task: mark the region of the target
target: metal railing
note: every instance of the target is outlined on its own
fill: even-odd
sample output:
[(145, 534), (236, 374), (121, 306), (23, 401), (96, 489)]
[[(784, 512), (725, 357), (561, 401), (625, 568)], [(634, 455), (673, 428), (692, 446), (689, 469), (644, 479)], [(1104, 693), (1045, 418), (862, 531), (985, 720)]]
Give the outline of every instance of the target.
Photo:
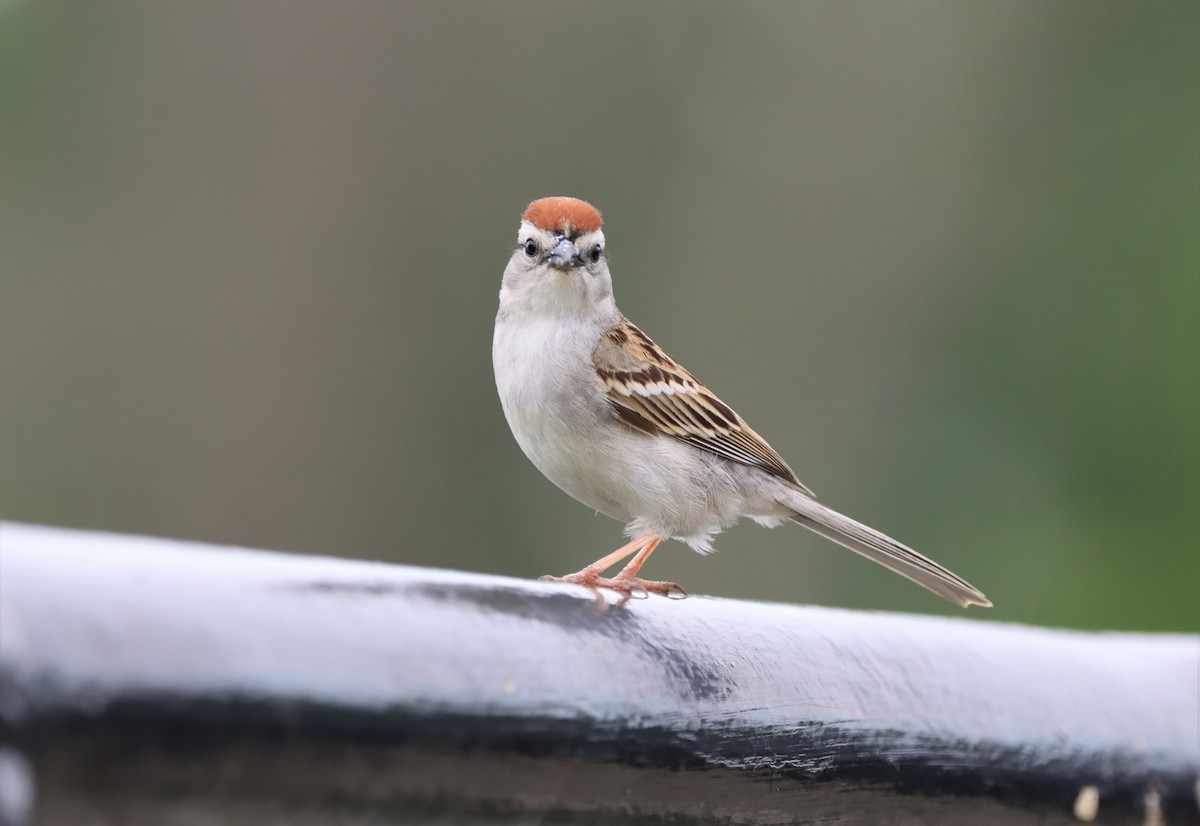
[(1070, 632), (984, 622), (710, 599), (598, 601), (583, 588), (471, 574), (2, 523), (0, 538), (0, 824), (754, 823), (1196, 823), (1200, 758), (1200, 637)]

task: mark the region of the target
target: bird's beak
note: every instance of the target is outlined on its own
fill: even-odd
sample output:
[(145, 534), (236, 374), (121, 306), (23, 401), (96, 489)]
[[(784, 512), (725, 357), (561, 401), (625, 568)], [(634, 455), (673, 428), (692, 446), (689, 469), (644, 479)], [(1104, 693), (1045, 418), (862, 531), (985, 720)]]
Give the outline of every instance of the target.
[(564, 237), (562, 237), (548, 255), (547, 262), (550, 267), (561, 270), (570, 270), (583, 265), (583, 258), (572, 241)]

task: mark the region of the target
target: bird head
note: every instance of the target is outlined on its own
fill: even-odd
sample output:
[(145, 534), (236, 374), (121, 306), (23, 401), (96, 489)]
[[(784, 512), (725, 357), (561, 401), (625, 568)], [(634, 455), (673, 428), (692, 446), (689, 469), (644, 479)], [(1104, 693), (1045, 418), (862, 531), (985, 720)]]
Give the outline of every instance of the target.
[(523, 315), (583, 318), (616, 313), (606, 257), (601, 212), (583, 200), (567, 197), (549, 197), (536, 200), (527, 207), (520, 222), (516, 245), (504, 274), (501, 291), (501, 311)]

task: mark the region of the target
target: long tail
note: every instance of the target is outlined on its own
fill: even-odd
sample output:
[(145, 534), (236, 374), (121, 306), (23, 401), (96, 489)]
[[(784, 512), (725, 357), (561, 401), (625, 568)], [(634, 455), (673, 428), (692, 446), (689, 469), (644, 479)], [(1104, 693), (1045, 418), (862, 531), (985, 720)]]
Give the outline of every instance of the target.
[(949, 570), (897, 541), (869, 527), (832, 510), (809, 498), (798, 495), (790, 498), (784, 505), (794, 511), (793, 521), (864, 556), (909, 579), (952, 602), (964, 607), (974, 604), (989, 608), (992, 604), (983, 593)]

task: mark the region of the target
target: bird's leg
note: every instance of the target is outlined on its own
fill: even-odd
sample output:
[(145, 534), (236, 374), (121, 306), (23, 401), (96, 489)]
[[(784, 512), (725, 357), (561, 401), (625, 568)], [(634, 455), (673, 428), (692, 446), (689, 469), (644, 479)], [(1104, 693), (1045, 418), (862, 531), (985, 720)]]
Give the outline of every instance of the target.
[(684, 588), (677, 583), (671, 582), (646, 580), (636, 576), (642, 566), (656, 548), (664, 541), (659, 538), (654, 538), (643, 546), (623, 569), (604, 586), (617, 590), (627, 592), (635, 589), (670, 597), (677, 591), (677, 598), (686, 598), (688, 594)]
[[(635, 576), (651, 553), (663, 540), (650, 532), (637, 537), (627, 544), (577, 572), (558, 577), (548, 575), (540, 577), (541, 580), (585, 585), (591, 589), (606, 588), (625, 594), (625, 600), (635, 593), (655, 593), (669, 597), (676, 591), (680, 597), (687, 597), (687, 592), (678, 583), (644, 580)], [(635, 557), (613, 578), (600, 576), (606, 569), (631, 555)]]
[(634, 553), (639, 552), (649, 543), (655, 540), (652, 533), (647, 533), (635, 538), (627, 544), (577, 572), (558, 577), (547, 575), (539, 578), (542, 580), (586, 585), (590, 587), (607, 587), (607, 580), (600, 576), (604, 571)]

